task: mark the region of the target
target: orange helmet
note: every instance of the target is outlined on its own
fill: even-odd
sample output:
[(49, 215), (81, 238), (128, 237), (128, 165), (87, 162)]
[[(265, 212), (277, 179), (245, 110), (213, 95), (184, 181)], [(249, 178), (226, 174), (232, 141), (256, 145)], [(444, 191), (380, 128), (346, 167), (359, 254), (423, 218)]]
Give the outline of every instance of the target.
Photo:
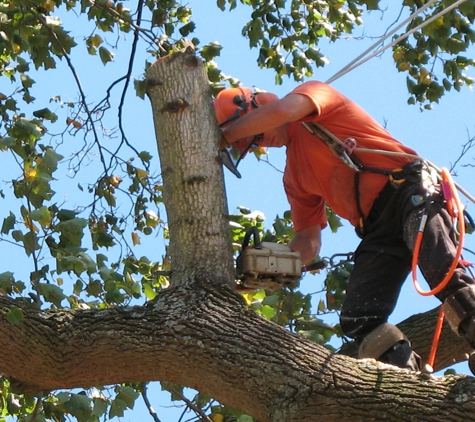
[[(271, 93), (261, 92), (253, 92), (251, 88), (238, 87), (225, 89), (219, 92), (214, 101), (214, 107), (217, 120), (220, 126), (222, 126), (238, 118), (253, 109), (265, 104), (278, 100), (277, 96)], [(234, 174), (239, 178), (242, 178), (237, 168), (241, 159), (244, 157), (255, 141), (262, 138), (263, 134), (255, 135), (246, 145), (240, 147), (235, 144), (235, 148), (239, 153), (237, 157), (233, 156), (227, 148), (221, 151), (221, 156), (223, 160), (223, 164)]]
[(261, 106), (279, 99), (275, 94), (264, 92), (253, 92), (252, 89), (243, 87), (225, 89), (219, 92), (214, 101), (214, 105), (216, 117), (220, 126), (224, 125), (237, 118), (245, 114), (254, 108)]

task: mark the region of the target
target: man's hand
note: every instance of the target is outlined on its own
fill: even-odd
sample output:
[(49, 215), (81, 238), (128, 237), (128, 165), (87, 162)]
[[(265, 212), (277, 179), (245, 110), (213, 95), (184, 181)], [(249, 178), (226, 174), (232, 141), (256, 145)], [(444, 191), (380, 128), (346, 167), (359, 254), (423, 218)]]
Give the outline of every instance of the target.
[(319, 253), (321, 245), (321, 225), (314, 225), (296, 232), (292, 240), (289, 245), (292, 249), (301, 253), (302, 261), (303, 263), (307, 263), (316, 257)]

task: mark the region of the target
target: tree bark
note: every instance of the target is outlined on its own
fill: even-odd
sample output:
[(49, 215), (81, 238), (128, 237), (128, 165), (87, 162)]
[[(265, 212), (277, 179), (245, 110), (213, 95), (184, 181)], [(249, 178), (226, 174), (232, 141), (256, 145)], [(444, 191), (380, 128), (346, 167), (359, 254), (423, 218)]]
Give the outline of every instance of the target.
[(176, 284), (187, 283), (191, 278), (205, 278), (218, 284), (225, 282), (232, 286), (234, 282), (234, 274), (227, 205), (221, 164), (218, 152), (220, 133), (214, 114), (211, 92), (204, 63), (198, 60), (193, 52), (180, 52), (160, 59), (147, 70), (147, 93), (151, 101), (164, 187), (163, 196), (167, 214), (170, 236), (169, 252), (171, 257), (172, 272), (171, 283)]
[[(142, 307), (127, 307), (102, 310), (52, 311), (23, 308), (25, 319), (14, 326), (7, 322), (3, 313), (0, 322), (0, 335), (2, 339), (1, 371), (15, 382), (15, 386), (25, 392), (156, 380), (167, 381), (191, 387), (229, 406), (240, 409), (261, 421), (380, 421), (475, 421), (475, 379), (465, 376), (435, 377), (400, 369), (371, 360), (358, 360), (335, 354), (268, 321), (251, 311), (234, 291), (225, 285), (220, 289), (207, 280), (171, 288), (163, 292), (152, 302)], [(9, 298), (0, 297), (0, 307), (4, 309), (19, 305)]]

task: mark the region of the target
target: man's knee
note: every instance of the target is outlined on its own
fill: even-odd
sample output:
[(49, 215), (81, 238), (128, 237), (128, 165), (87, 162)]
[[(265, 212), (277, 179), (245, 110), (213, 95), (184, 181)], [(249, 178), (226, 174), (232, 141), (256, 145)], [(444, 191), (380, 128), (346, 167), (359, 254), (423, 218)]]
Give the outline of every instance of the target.
[(420, 371), (421, 367), (420, 357), (412, 351), (409, 340), (406, 337), (396, 326), (388, 323), (383, 323), (371, 332), (361, 341), (358, 352), (358, 358), (371, 358), (400, 367), (410, 369), (416, 371)]
[(465, 337), (472, 347), (475, 347), (475, 286), (468, 286), (459, 290), (447, 298), (444, 302), (443, 307), (446, 319), (453, 330), (458, 334)]

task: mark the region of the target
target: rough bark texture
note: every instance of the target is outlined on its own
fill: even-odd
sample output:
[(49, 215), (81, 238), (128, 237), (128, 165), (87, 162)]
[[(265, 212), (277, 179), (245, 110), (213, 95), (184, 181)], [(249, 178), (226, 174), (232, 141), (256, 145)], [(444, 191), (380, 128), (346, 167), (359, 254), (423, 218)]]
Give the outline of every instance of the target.
[(172, 54), (158, 61), (147, 70), (147, 92), (152, 104), (154, 122), (164, 185), (163, 195), (170, 232), (170, 245), (169, 250), (172, 261), (172, 284), (185, 283), (197, 276), (220, 282), (226, 280), (231, 286), (233, 279), (232, 250), (227, 215), (227, 207), (221, 166), (218, 156), (219, 131), (214, 114), (205, 66), (192, 52)]
[[(64, 311), (42, 311), (24, 307), (25, 320), (17, 325), (10, 325), (2, 315), (0, 322), (0, 335), (2, 339), (2, 353), (0, 357), (0, 370), (15, 381), (20, 389), (32, 391), (155, 380), (162, 380), (190, 386), (228, 405), (245, 411), (262, 421), (383, 421), (475, 421), (475, 380), (470, 377), (434, 377), (402, 370), (370, 360), (355, 360), (345, 356), (332, 354), (324, 348), (299, 337), (266, 320), (249, 310), (235, 292), (224, 284), (221, 290), (207, 280), (170, 288), (146, 306), (98, 310)], [(12, 306), (12, 300), (1, 296), (0, 305), (3, 310)]]
[[(172, 238), (173, 285), (145, 306), (116, 308), (101, 310), (40, 310), (26, 307), (23, 302), (0, 296), (0, 336), (2, 343), (0, 369), (20, 390), (32, 392), (63, 388), (86, 387), (124, 382), (167, 381), (188, 386), (253, 416), (261, 422), (366, 421), (475, 421), (475, 379), (465, 376), (435, 377), (399, 369), (370, 360), (359, 361), (343, 355), (333, 354), (324, 348), (289, 332), (249, 310), (232, 286), (231, 258), (221, 173), (217, 161), (217, 128), (209, 125), (212, 111), (202, 64), (191, 54), (178, 54), (155, 65), (149, 71), (149, 94), (152, 100), (163, 171), (168, 216)], [(430, 346), (435, 314), (415, 315), (403, 328), (425, 360)], [(443, 335), (438, 362), (448, 361), (448, 355), (460, 359), (461, 339), (449, 333)], [(12, 325), (6, 319), (7, 309), (17, 306), (23, 310), (24, 320)]]

